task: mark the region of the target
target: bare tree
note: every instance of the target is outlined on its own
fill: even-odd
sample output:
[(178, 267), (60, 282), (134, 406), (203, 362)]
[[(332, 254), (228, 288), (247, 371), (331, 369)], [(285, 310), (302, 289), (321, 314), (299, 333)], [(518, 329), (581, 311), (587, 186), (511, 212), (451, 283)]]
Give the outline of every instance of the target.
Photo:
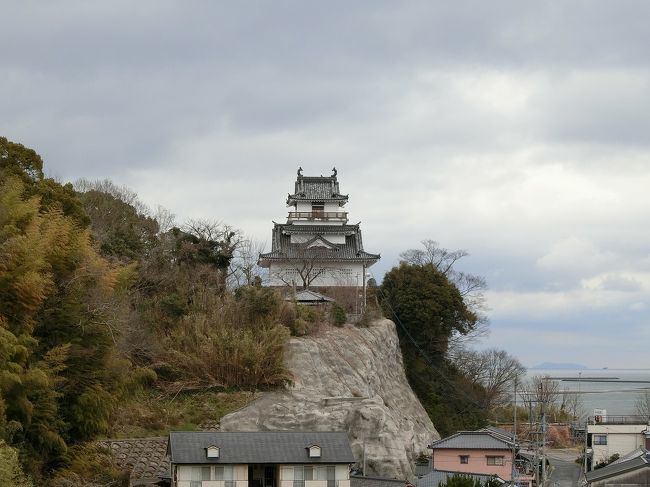
[(421, 241), (424, 249), (410, 249), (400, 254), (401, 261), (411, 264), (420, 265), (430, 264), (445, 275), (458, 289), (465, 301), (466, 305), (470, 307), (474, 312), (485, 310), (485, 303), (484, 292), (487, 288), (487, 283), (484, 277), (465, 273), (454, 269), (454, 265), (461, 259), (470, 254), (465, 250), (450, 250), (440, 247), (438, 242), (428, 239)]
[(293, 261), (293, 266), (289, 269), (280, 269), (273, 274), (273, 276), (289, 286), (297, 285), (304, 289), (309, 288), (316, 279), (327, 274), (331, 270), (323, 266), (322, 261), (304, 255)]
[(533, 411), (542, 410), (549, 411), (557, 402), (560, 396), (559, 387), (558, 382), (546, 376), (537, 375), (530, 378), (525, 384), (521, 393), (524, 403), (529, 410)]
[(239, 244), (234, 251), (233, 258), (230, 265), (228, 280), (229, 287), (238, 287), (244, 285), (251, 285), (264, 282), (265, 270), (258, 264), (259, 256), (264, 250), (266, 243), (252, 239), (243, 237)]
[(219, 271), (219, 284), (224, 290), (231, 270), (230, 265), (236, 250), (241, 244), (243, 240), (242, 233), (233, 227), (221, 221), (204, 219), (190, 219), (183, 226), (182, 230), (185, 234), (193, 236), (200, 242), (204, 243), (205, 251), (212, 256)]
[(565, 390), (563, 390), (561, 394), (560, 412), (568, 412), (572, 416), (575, 421), (584, 415), (584, 409), (583, 405), (582, 398), (578, 393)]
[(157, 221), (159, 228), (159, 234), (165, 233), (172, 229), (175, 225), (175, 215), (168, 210), (164, 207), (160, 205), (156, 205), (153, 212), (152, 217)]
[(484, 401), (484, 407), (488, 410), (507, 404), (510, 400), (515, 380), (520, 381), (525, 372), (525, 367), (514, 357), (502, 350), (492, 349), (477, 351), (462, 349), (464, 350), (456, 350), (452, 358), (453, 362), (463, 374), (471, 381), (482, 386), (485, 392)]
[(140, 200), (136, 192), (124, 185), (118, 185), (108, 179), (92, 181), (84, 178), (76, 180), (73, 186), (76, 190), (83, 193), (91, 191), (96, 191), (108, 194), (121, 201), (133, 207), (139, 215), (151, 217), (151, 210), (145, 203)]
[(650, 423), (650, 389), (645, 389), (638, 394), (635, 403), (635, 409), (637, 414), (646, 418)]

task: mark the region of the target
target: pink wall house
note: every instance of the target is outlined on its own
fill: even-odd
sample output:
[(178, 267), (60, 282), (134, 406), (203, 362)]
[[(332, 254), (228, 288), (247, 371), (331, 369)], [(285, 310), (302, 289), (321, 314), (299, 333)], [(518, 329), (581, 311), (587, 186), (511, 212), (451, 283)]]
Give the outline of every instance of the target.
[(460, 432), (431, 444), (433, 455), (432, 465), (434, 470), (465, 473), (497, 475), (504, 480), (512, 480), (512, 473), (514, 453), (514, 444), (511, 437), (506, 434), (502, 434), (489, 430)]

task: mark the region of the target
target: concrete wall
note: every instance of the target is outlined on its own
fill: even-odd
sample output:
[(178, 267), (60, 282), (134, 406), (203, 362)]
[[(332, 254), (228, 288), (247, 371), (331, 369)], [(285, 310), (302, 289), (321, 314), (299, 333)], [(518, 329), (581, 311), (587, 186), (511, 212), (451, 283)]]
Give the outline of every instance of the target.
[[(511, 480), (512, 476), (512, 452), (509, 450), (492, 450), (470, 449), (435, 449), (433, 453), (433, 469), (440, 470), (472, 473), (491, 474), (495, 474), (505, 480)], [(487, 456), (493, 457), (496, 456), (504, 456), (504, 465), (487, 465)], [(460, 461), (460, 456), (468, 456), (468, 463), (463, 465)]]

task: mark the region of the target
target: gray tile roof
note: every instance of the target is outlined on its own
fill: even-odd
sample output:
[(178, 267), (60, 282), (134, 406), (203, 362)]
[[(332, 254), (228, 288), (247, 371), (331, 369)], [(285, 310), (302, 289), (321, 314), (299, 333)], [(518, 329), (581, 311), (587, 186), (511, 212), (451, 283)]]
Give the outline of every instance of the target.
[[(296, 291), (295, 296), (295, 300), (299, 303), (313, 303), (334, 302), (335, 300), (314, 291), (306, 289)], [(290, 295), (285, 298), (285, 300), (290, 301), (294, 301), (294, 296)]]
[(356, 233), (345, 236), (345, 244), (336, 244), (329, 242), (325, 236), (320, 237), (329, 248), (319, 247), (307, 248), (314, 238), (305, 243), (297, 244), (290, 243), (290, 236), (285, 233), (284, 229), (287, 225), (275, 223), (272, 235), (272, 250), (268, 253), (260, 254), (259, 258), (261, 266), (268, 266), (268, 261), (298, 260), (303, 261), (307, 260), (340, 262), (341, 261), (364, 261), (373, 263), (380, 259), (380, 255), (364, 252), (360, 229), (356, 226)]
[[(265, 431), (263, 432), (171, 432), (169, 436), (169, 445), (168, 450), (173, 464), (207, 464), (211, 463), (228, 464), (293, 464), (298, 463), (333, 464), (340, 463), (349, 464), (355, 462), (346, 432), (287, 432)], [(207, 458), (205, 449), (212, 445), (218, 446), (220, 450), (220, 458)], [(307, 447), (317, 445), (321, 447), (321, 458), (309, 458)]]
[(648, 453), (644, 451), (642, 454), (634, 458), (620, 462), (615, 462), (599, 469), (588, 472), (585, 474), (585, 478), (588, 483), (606, 478), (614, 477), (620, 474), (639, 469), (650, 467), (650, 460), (648, 457)]
[(514, 441), (514, 437), (513, 433), (507, 431), (501, 428), (493, 426), (488, 426), (479, 430), (480, 431), (486, 431), (494, 434), (498, 436), (502, 437), (508, 441)]
[(169, 478), (169, 460), (166, 455), (167, 442), (167, 438), (163, 437), (155, 437), (151, 438), (113, 439), (99, 441), (96, 443), (110, 451), (114, 458), (115, 464), (119, 467), (130, 471), (130, 477), (132, 481), (136, 480), (141, 481), (156, 481), (160, 478)]
[(422, 477), (427, 474), (433, 470), (431, 458), (430, 457), (428, 461), (426, 464), (416, 463), (415, 468), (415, 474), (417, 478)]
[(318, 177), (299, 176), (296, 180), (294, 194), (288, 194), (287, 205), (294, 201), (338, 201), (343, 204), (348, 200), (348, 196), (340, 194), (339, 189), (339, 185), (336, 176)]
[(338, 234), (353, 235), (359, 231), (359, 224), (351, 225), (321, 225), (299, 224), (293, 224), (289, 223), (287, 224), (277, 224), (280, 228), (281, 232), (288, 235), (297, 234), (317, 234), (321, 235), (334, 234)]
[(513, 443), (501, 435), (488, 431), (466, 431), (460, 432), (448, 437), (432, 443), (431, 447), (434, 449), (497, 449), (503, 450), (512, 448)]
[(455, 475), (462, 475), (471, 477), (474, 480), (478, 480), (483, 483), (491, 479), (495, 479), (503, 483), (506, 481), (495, 475), (475, 473), (470, 473), (434, 470), (428, 474), (416, 480), (416, 487), (437, 487), (442, 483), (446, 483), (449, 478)]

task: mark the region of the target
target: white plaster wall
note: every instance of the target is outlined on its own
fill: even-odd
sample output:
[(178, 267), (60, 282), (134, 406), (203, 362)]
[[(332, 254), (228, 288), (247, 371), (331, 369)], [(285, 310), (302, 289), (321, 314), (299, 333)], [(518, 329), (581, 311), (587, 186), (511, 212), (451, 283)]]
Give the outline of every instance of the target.
[[(302, 234), (298, 235), (294, 234), (290, 236), (291, 243), (303, 243), (308, 241), (316, 236), (315, 232), (314, 234)], [(332, 243), (339, 244), (345, 244), (345, 235), (335, 235), (329, 234), (322, 237)]]
[(311, 212), (311, 202), (301, 201), (297, 202), (297, 203), (295, 211), (300, 212)]
[[(233, 465), (233, 480), (237, 481), (237, 487), (248, 487), (248, 465)], [(179, 487), (181, 481), (188, 481), (188, 486), (191, 479), (192, 479), (191, 475), (192, 467), (194, 466), (186, 465), (179, 465), (177, 468), (177, 478), (179, 481)], [(203, 481), (203, 487), (224, 487), (224, 481), (218, 481)], [(222, 467), (227, 465), (218, 465)], [(212, 475), (214, 475), (214, 471), (212, 471)]]
[(325, 206), (324, 204), (325, 210), (323, 211), (332, 212), (337, 212), (346, 211), (336, 202), (325, 202)]
[(335, 474), (335, 478), (338, 480), (344, 480), (349, 479), (349, 467), (346, 465), (336, 465)]
[[(363, 283), (363, 264), (359, 263), (349, 263), (338, 266), (331, 264), (321, 266), (327, 270), (318, 276), (315, 280), (311, 282), (310, 286), (357, 286), (362, 287)], [(294, 265), (278, 263), (272, 263), (269, 270), (270, 286), (283, 286), (295, 280), (296, 287), (302, 286), (302, 280), (299, 275), (294, 272), (298, 266)], [(279, 277), (283, 276), (284, 280)], [(315, 268), (320, 266), (316, 265)]]
[(187, 480), (187, 481), (191, 480), (191, 466), (184, 466), (180, 465), (182, 466), (177, 466), (177, 478), (179, 481), (183, 480), (183, 481)]
[(645, 443), (645, 438), (642, 432), (647, 428), (647, 425), (614, 425), (600, 424), (596, 425), (588, 425), (588, 433), (595, 435), (607, 435), (607, 445), (594, 445), (592, 435), (592, 447), (594, 454), (594, 464), (606, 460), (612, 455), (616, 453), (624, 455), (644, 445)]
[(616, 433), (607, 435), (607, 445), (592, 445), (594, 456), (594, 464), (609, 459), (613, 454), (617, 453), (622, 456), (644, 445), (644, 437), (640, 434), (623, 434)]

